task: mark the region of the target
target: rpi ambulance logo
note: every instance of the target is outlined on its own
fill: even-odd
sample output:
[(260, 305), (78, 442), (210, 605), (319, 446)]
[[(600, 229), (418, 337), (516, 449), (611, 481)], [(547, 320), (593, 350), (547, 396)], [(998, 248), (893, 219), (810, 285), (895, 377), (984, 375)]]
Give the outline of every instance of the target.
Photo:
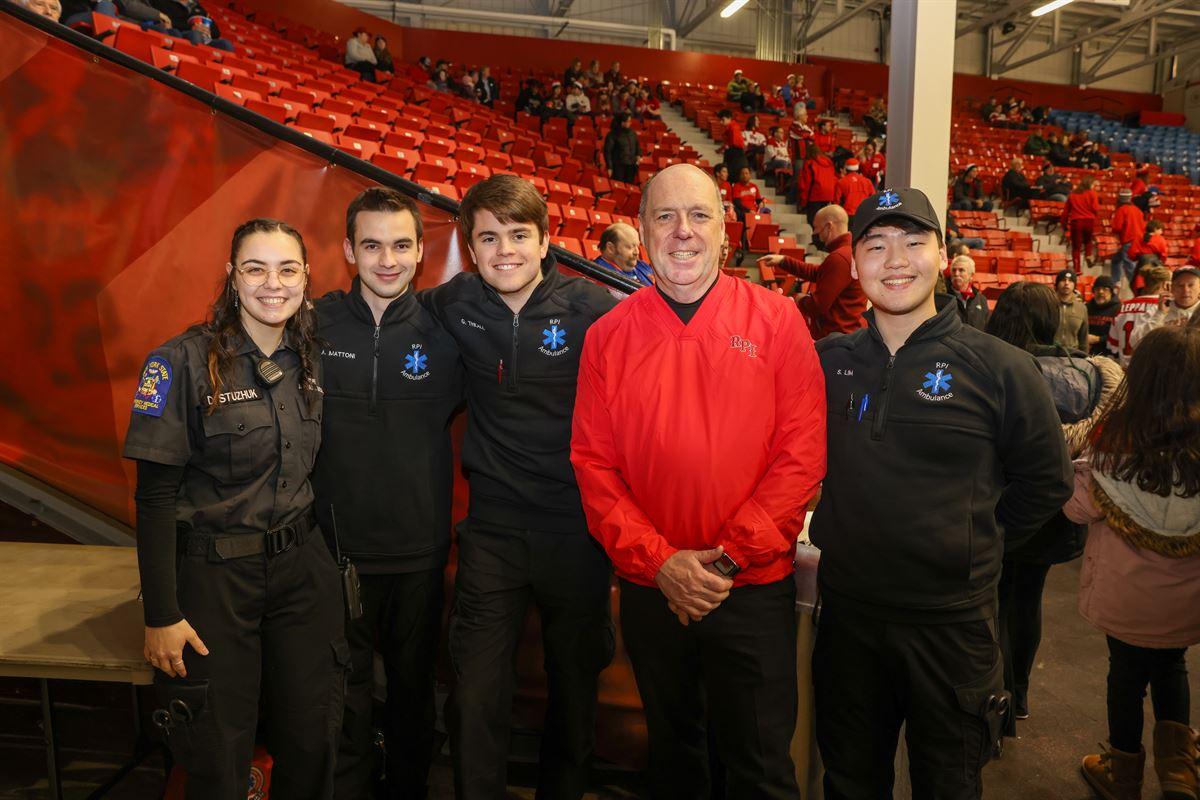
[(892, 210), (901, 206), (902, 202), (900, 196), (894, 191), (887, 189), (879, 195), (877, 206), (877, 210)]
[(948, 371), (949, 367), (948, 363), (938, 362), (935, 366), (936, 371), (926, 372), (924, 376), (925, 380), (917, 393), (922, 398), (932, 402), (941, 402), (954, 396), (951, 390), (951, 383), (954, 376)]
[(421, 353), (422, 345), (413, 343), (411, 352), (404, 357), (404, 368), (401, 374), (407, 379), (417, 381), (422, 380), (429, 377), (428, 362), (428, 358), (427, 354)]
[(543, 339), (539, 352), (552, 357), (558, 357), (570, 350), (566, 343), (567, 331), (559, 327), (560, 319), (549, 319), (550, 327), (542, 331)]

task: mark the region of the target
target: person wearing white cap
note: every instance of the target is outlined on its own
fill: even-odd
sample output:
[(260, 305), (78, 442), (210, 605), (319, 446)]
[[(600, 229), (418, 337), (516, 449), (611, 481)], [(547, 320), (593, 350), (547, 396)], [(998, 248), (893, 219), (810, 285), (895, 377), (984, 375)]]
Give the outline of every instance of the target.
[(745, 78), (742, 70), (738, 69), (734, 71), (732, 78), (727, 85), (727, 90), (726, 99), (730, 102), (740, 104), (743, 96), (749, 89), (749, 83)]

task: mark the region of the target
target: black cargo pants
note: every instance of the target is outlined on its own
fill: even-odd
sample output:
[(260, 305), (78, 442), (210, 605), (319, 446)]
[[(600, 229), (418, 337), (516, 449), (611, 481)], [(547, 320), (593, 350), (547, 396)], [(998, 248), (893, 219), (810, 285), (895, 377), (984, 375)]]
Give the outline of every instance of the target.
[(442, 615), (444, 570), (440, 568), (409, 573), (360, 575), (364, 616), (347, 624), (346, 634), (353, 667), (347, 685), (345, 709), (336, 773), (335, 797), (339, 800), (364, 800), (372, 796), (371, 781), (374, 765), (374, 661), (376, 650), (382, 655), (386, 678), (386, 697), (383, 720), (386, 753), (387, 797), (394, 800), (418, 800), (426, 796), (428, 775), (434, 754), (435, 698), (435, 668)]
[(338, 570), (317, 528), (312, 528), (303, 541), (272, 557), (264, 553), (225, 560), (214, 551), (191, 554), (181, 545), (177, 573), (177, 590), (181, 611), (210, 651), (206, 657), (185, 646), (186, 678), (170, 678), (156, 670), (155, 681), (160, 709), (182, 712), (181, 700), (192, 718), (176, 712), (167, 728), (167, 741), (176, 762), (187, 772), (187, 800), (245, 800), (258, 719), (260, 690), (264, 693), (268, 743), (273, 762), (270, 792), (276, 798), (325, 800), (332, 796), (334, 763), (342, 713), (344, 682), (349, 654), (343, 635), (344, 606)]
[(905, 725), (913, 800), (973, 800), (982, 796), (981, 772), (1001, 734), (1004, 707), (1003, 668), (994, 620), (977, 620), (940, 624), (916, 624), (885, 621), (853, 611), (826, 598), (821, 614), (813, 658), (817, 741), (825, 768), (824, 791), (825, 800), (875, 800), (893, 795), (895, 756), (900, 726)]

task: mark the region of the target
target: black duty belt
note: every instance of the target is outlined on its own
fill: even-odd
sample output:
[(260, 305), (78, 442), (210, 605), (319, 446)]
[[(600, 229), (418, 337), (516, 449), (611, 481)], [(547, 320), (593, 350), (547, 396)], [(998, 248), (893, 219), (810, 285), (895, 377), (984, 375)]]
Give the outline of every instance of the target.
[(287, 524), (278, 526), (260, 534), (209, 534), (197, 533), (187, 530), (182, 531), (182, 545), (187, 555), (210, 555), (219, 560), (230, 560), (265, 553), (270, 559), (304, 542), (308, 535), (317, 525), (315, 514), (310, 507), (303, 515)]

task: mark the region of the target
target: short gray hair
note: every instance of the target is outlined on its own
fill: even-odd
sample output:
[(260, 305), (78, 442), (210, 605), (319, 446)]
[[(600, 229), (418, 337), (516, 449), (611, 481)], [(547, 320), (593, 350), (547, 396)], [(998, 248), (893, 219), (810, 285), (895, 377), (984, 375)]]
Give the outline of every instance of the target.
[(951, 269), (955, 264), (960, 264), (970, 269), (973, 274), (976, 270), (976, 265), (973, 259), (967, 255), (959, 255), (952, 260), (950, 264)]

